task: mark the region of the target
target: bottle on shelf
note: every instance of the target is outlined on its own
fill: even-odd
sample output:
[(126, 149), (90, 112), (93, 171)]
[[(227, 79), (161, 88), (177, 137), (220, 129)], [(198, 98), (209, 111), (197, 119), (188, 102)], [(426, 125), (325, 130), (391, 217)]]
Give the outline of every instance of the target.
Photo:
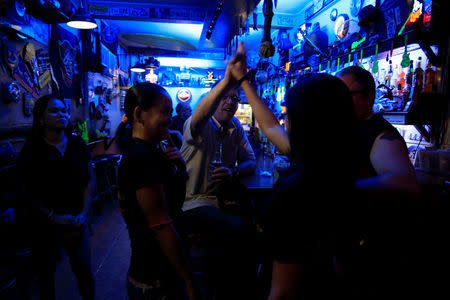
[(398, 63), (394, 68), (391, 80), (391, 85), (396, 94), (397, 92), (398, 94), (398, 88), (397, 90), (399, 78), (399, 68)]
[(403, 68), (400, 68), (400, 72), (398, 74), (398, 80), (397, 84), (399, 87), (400, 92), (403, 94), (403, 92), (402, 92), (405, 87), (406, 83), (406, 75)]
[(392, 60), (389, 60), (389, 68), (387, 72), (384, 80), (384, 84), (388, 87), (392, 86), (391, 85), (391, 82), (393, 74), (392, 64)]
[(425, 79), (424, 92), (429, 92), (427, 93), (435, 92), (436, 90), (436, 71), (434, 70), (430, 61), (428, 61), (427, 67), (425, 71)]
[(414, 71), (413, 66), (413, 62), (411, 59), (409, 68), (406, 77), (406, 83), (404, 87), (403, 92), (402, 104), (401, 106), (402, 110), (406, 112), (409, 108), (411, 104), (412, 98), (412, 94), (414, 89), (413, 84), (413, 79)]
[(414, 83), (415, 93), (419, 93), (423, 90), (424, 73), (423, 69), (421, 67), (421, 57), (419, 57), (418, 60), (417, 66), (414, 72)]
[(413, 81), (414, 72), (413, 65), (413, 61), (411, 60), (410, 64), (406, 78), (406, 84), (405, 88), (409, 87), (408, 86), (412, 87)]

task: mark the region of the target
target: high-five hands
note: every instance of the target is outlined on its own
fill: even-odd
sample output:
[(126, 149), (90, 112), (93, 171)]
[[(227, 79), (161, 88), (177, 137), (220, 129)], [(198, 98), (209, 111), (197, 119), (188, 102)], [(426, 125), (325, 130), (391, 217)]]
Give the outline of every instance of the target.
[(227, 64), (227, 70), (231, 76), (234, 82), (237, 82), (246, 75), (247, 71), (246, 56), (246, 51), (245, 46), (243, 42), (240, 42), (237, 50), (234, 56)]

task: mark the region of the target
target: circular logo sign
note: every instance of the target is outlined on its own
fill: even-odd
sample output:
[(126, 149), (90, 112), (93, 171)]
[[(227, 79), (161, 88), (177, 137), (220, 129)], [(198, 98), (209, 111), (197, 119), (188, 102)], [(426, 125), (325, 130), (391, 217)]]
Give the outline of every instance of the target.
[(177, 93), (177, 99), (182, 102), (186, 102), (190, 100), (192, 96), (190, 90), (186, 89), (180, 89)]

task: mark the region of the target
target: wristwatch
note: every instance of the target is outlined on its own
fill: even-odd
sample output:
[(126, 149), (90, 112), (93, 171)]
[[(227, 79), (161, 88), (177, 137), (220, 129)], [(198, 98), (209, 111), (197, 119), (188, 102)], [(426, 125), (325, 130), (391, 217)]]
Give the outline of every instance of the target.
[(249, 75), (248, 73), (246, 74), (241, 78), (239, 79), (237, 83), (239, 87), (241, 85), (244, 80), (249, 80)]
[(234, 168), (232, 172), (232, 178), (238, 178), (240, 174), (240, 173), (238, 168)]

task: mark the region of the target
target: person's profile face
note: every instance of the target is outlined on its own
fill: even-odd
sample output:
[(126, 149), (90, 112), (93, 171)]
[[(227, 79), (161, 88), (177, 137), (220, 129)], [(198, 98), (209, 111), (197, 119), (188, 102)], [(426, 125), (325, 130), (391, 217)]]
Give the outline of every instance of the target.
[(345, 83), (351, 94), (354, 105), (355, 111), (359, 120), (364, 119), (372, 110), (372, 102), (367, 92), (367, 90), (356, 81), (353, 75), (340, 75), (339, 78)]
[(51, 99), (48, 104), (41, 119), (41, 123), (45, 128), (52, 129), (64, 129), (68, 126), (69, 116), (65, 103), (58, 99)]
[(190, 106), (186, 106), (181, 110), (180, 115), (183, 119), (186, 119), (190, 117), (192, 113), (192, 108)]
[(237, 111), (240, 99), (237, 95), (237, 91), (233, 89), (228, 92), (221, 100), (218, 106), (214, 115), (215, 119), (219, 122), (227, 122), (231, 120)]
[(159, 100), (157, 104), (153, 106), (149, 109), (145, 111), (142, 111), (142, 115), (141, 117), (144, 122), (144, 128), (146, 135), (155, 138), (161, 138), (166, 137), (169, 133), (169, 127), (172, 122), (172, 114), (173, 110), (172, 103), (171, 99), (165, 95), (162, 95)]

